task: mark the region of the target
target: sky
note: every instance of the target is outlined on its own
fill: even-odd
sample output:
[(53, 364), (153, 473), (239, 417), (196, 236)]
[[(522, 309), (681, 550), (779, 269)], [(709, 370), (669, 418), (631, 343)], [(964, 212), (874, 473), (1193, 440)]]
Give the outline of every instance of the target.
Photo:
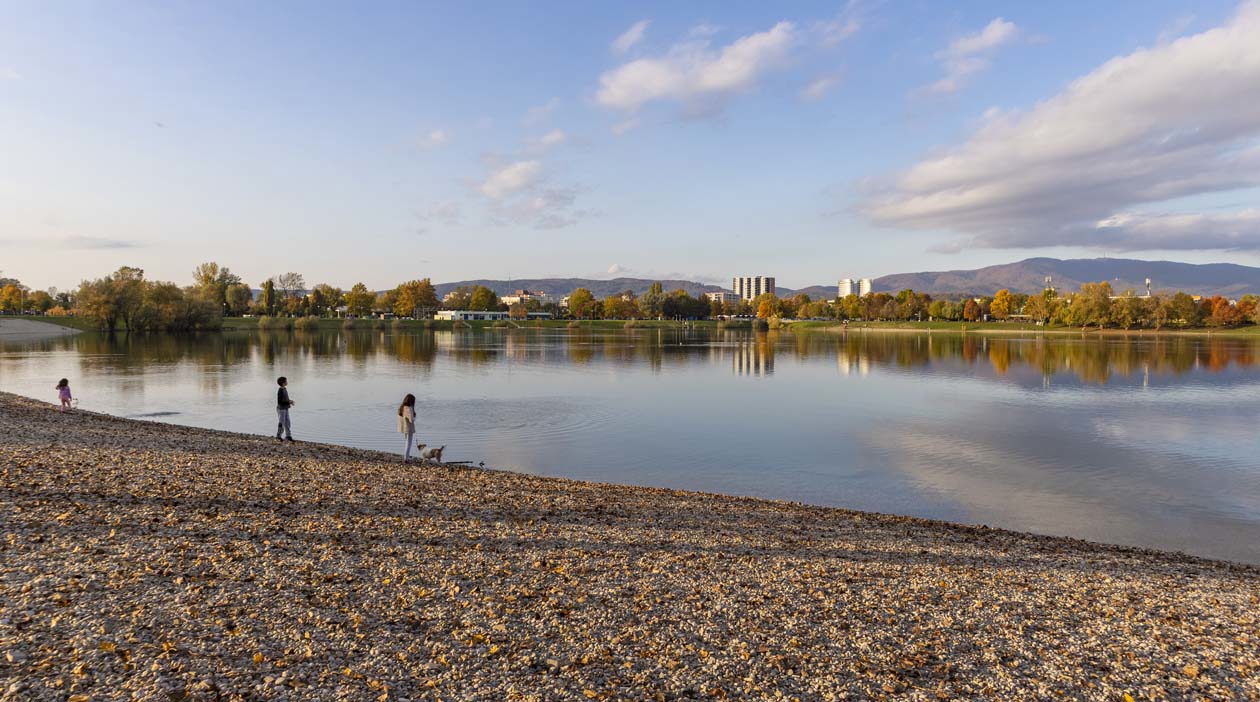
[(415, 278), (649, 277), (728, 283), (733, 275), (773, 275), (786, 288), (920, 270), (966, 269), (1035, 256), (1143, 258), (1260, 264), (1260, 2), (975, 2), (519, 2), (499, 3), (97, 2), (0, 0), (0, 273), (36, 288), (67, 288), (125, 265), (142, 267), (149, 278), (188, 283), (198, 262), (217, 261), (253, 284), (289, 270), (345, 288), (360, 280), (376, 290)]

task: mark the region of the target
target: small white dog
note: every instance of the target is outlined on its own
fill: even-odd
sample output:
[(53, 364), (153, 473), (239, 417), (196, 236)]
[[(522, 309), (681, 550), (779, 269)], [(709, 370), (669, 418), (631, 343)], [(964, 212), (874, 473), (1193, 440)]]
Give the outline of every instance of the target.
[(417, 448), (422, 462), (427, 462), (431, 461), (437, 463), (441, 463), (445, 445), (434, 448), (426, 448), (428, 444), (422, 443), (417, 443)]

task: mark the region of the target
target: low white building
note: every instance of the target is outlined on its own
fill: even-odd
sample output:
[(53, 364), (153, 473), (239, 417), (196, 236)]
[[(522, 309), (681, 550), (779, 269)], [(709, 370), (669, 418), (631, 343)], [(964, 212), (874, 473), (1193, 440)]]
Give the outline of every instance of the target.
[(509, 319), (509, 313), (505, 311), (442, 310), (438, 310), (435, 319), (449, 321), (487, 321), (504, 320)]

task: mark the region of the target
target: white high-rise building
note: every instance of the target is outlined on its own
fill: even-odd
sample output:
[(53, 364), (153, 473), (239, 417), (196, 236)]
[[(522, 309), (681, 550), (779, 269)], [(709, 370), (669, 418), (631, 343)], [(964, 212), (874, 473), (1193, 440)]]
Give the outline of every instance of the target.
[(863, 278), (858, 281), (858, 293), (859, 297), (864, 297), (872, 293), (872, 280), (868, 278)]
[(849, 278), (840, 279), (838, 285), (838, 298), (842, 299), (854, 293), (856, 288), (856, 284), (854, 280)]
[(733, 277), (732, 289), (736, 296), (743, 300), (751, 301), (764, 294), (776, 294), (775, 277), (755, 276), (757, 277)]

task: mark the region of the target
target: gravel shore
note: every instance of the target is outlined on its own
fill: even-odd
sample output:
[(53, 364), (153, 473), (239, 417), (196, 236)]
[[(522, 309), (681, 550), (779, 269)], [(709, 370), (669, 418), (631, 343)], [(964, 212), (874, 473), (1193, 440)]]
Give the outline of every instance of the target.
[(914, 519), (669, 490), (622, 487), (467, 468), (404, 466), (387, 454), (134, 421), (81, 412), (60, 414), (44, 403), (0, 393), (0, 700), (297, 700), (1060, 699), (1260, 699), (1260, 568), (1156, 552)]
[(79, 330), (50, 323), (16, 317), (0, 317), (0, 342), (24, 342), (70, 335), (81, 333)]

